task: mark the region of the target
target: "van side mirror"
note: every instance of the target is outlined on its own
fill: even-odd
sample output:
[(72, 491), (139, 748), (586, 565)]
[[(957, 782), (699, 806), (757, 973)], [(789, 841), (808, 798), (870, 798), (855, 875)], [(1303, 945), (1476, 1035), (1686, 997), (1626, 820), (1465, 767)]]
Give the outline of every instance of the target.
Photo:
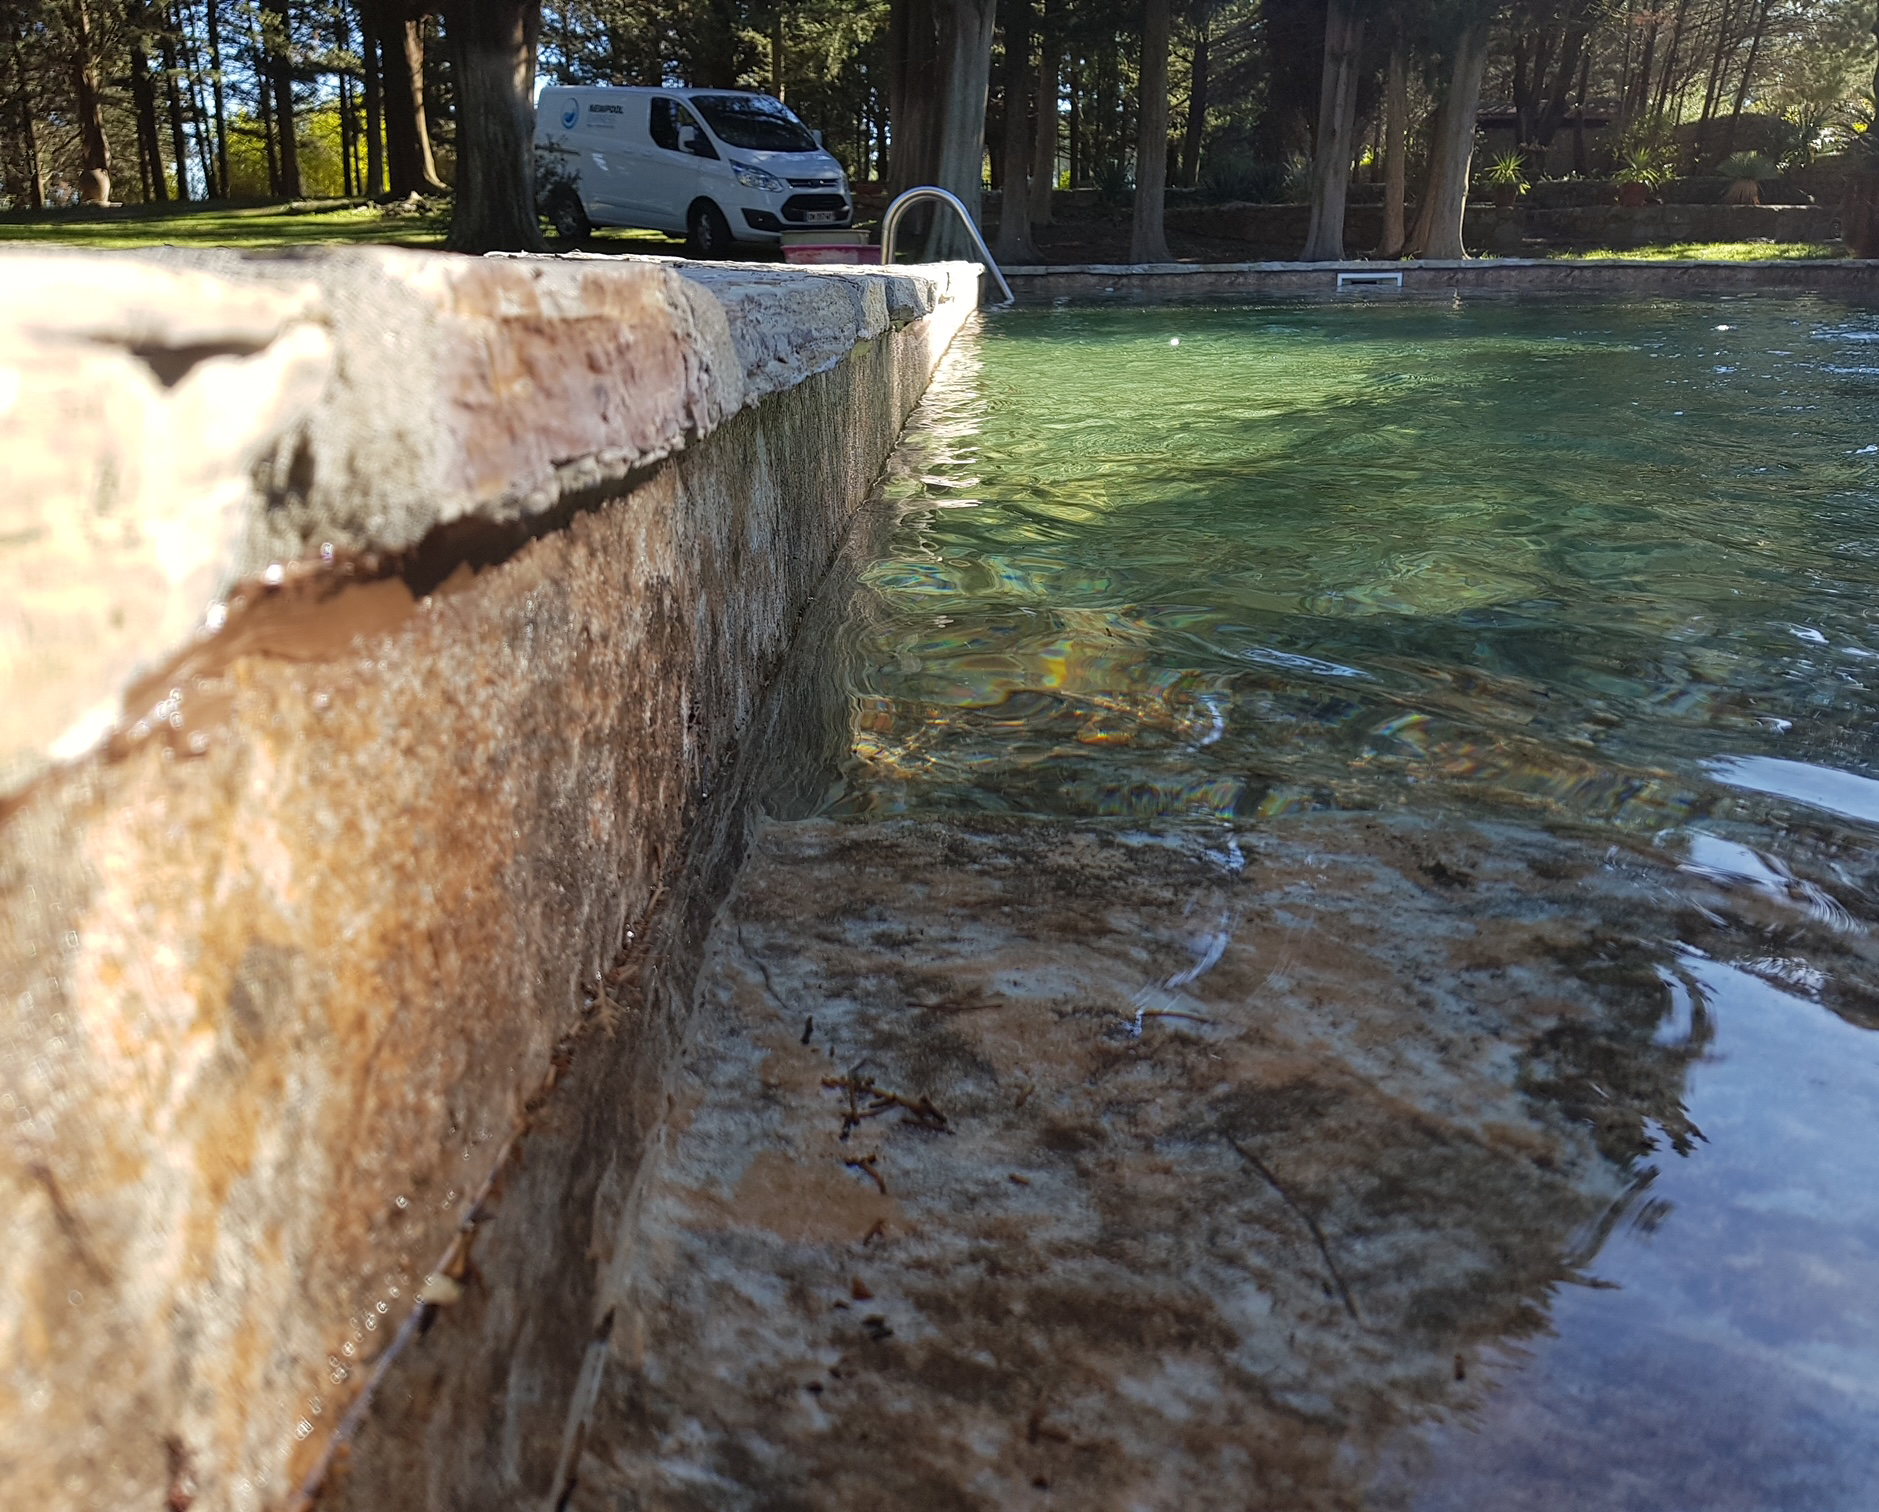
[(812, 136), (818, 149), (824, 148), (824, 134), (822, 130), (818, 129), (812, 131)]
[(699, 127), (692, 123), (686, 122), (680, 125), (678, 143), (680, 150), (700, 157), (715, 158), (716, 153), (702, 133)]

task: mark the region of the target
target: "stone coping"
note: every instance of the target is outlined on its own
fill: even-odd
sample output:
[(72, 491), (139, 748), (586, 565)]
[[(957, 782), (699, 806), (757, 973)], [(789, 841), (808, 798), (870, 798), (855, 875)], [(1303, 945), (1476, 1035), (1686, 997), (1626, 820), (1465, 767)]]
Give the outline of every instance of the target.
[(910, 269), (803, 269), (765, 264), (692, 264), (652, 258), (470, 258), (380, 247), (277, 254), (175, 249), (123, 253), (0, 249), (0, 445), (10, 484), (0, 504), (0, 691), (11, 712), (0, 754), (0, 802), (53, 763), (82, 755), (126, 719), (125, 688), (221, 624), (222, 602), (236, 585), (308, 564), (414, 552), (449, 527), (538, 529), (567, 507), (685, 448), (741, 410), (834, 366), (856, 347), (972, 292), (977, 269), (962, 263)]

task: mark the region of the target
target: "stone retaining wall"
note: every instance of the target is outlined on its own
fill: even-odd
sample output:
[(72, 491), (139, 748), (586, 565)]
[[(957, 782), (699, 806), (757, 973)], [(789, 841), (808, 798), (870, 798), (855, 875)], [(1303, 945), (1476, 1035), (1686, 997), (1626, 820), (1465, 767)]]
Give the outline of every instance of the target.
[[(1464, 243), (1470, 251), (1516, 253), (1524, 248), (1630, 248), (1692, 242), (1831, 242), (1840, 238), (1839, 210), (1823, 205), (1796, 206), (1665, 203), (1629, 208), (1610, 203), (1540, 208), (1524, 202), (1505, 209), (1480, 200), (1468, 205), (1464, 222)], [(1168, 229), (1244, 243), (1247, 258), (1294, 258), (1305, 243), (1310, 219), (1309, 204), (1169, 205)], [(1347, 207), (1345, 244), (1354, 254), (1376, 247), (1382, 238), (1383, 212), (1380, 203), (1352, 203)]]
[[(381, 250), (304, 257), (7, 255), (0, 263), (0, 447), (10, 476), (0, 540), (7, 723), (0, 759), (0, 1197), (12, 1219), (0, 1269), (0, 1502), (40, 1508), (289, 1506), (302, 1488), (361, 1506), (513, 1506), (545, 1496), (577, 1413), (596, 1271), (612, 1253), (685, 994), (683, 949), (738, 846), (735, 793), (770, 680), (845, 528), (977, 290), (968, 267), (865, 273), (590, 260), (466, 260)], [(347, 1414), (354, 1475), (334, 1478), (336, 1429)]]

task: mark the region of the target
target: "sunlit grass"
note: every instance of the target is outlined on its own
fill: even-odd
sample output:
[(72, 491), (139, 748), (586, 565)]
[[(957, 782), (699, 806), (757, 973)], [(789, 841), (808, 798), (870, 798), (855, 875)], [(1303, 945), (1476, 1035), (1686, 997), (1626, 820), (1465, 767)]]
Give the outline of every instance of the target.
[(1768, 260), (1813, 260), (1841, 258), (1846, 255), (1844, 247), (1838, 242), (1796, 242), (1743, 241), (1739, 242), (1685, 242), (1633, 248), (1558, 251), (1548, 255), (1559, 259), (1636, 261), (1685, 260), (1740, 262)]
[[(0, 215), (0, 242), (31, 242), (106, 249), (121, 249), (165, 245), (259, 249), (338, 244), (384, 244), (441, 249), (450, 224), (448, 206), (434, 202), (412, 207), (343, 201), (301, 201), (288, 203), (57, 210), (37, 214), (17, 212)], [(608, 231), (594, 237), (593, 250), (665, 252), (682, 244), (657, 232)]]

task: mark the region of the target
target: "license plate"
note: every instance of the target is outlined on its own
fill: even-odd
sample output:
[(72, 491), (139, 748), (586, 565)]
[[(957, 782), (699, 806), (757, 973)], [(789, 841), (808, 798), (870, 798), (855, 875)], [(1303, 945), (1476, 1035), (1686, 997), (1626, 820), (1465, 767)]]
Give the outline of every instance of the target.
[(838, 212), (832, 211), (810, 211), (805, 213), (805, 222), (812, 224), (828, 224), (836, 222), (840, 218)]

